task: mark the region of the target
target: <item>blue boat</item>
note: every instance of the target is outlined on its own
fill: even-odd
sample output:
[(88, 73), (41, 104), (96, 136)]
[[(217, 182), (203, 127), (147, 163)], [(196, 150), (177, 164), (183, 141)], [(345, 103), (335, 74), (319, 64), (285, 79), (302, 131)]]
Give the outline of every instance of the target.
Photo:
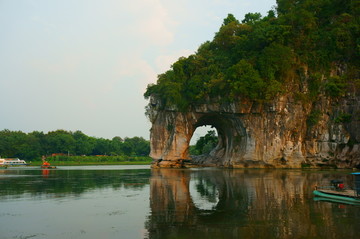
[(351, 204), (360, 205), (360, 173), (352, 173), (355, 177), (355, 182), (354, 189), (345, 189), (344, 186), (343, 182), (340, 180), (331, 180), (330, 186), (320, 187), (315, 187), (315, 189), (313, 193), (316, 197), (313, 199), (318, 201), (319, 200), (330, 201), (340, 203), (344, 203)]

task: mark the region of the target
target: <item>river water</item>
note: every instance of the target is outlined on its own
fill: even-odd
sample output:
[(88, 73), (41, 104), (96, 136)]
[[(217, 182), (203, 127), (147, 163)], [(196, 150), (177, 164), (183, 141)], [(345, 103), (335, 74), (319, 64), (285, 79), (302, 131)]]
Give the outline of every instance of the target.
[(72, 167), (60, 167), (54, 170), (44, 170), (34, 167), (0, 169), (0, 238), (88, 238), (122, 238), (126, 239), (139, 238), (208, 238), (257, 238), (359, 238), (360, 218), (360, 206), (318, 200), (312, 196), (313, 187), (318, 184), (327, 184), (332, 179), (342, 179), (348, 187), (354, 183), (349, 171), (290, 170), (230, 169), (205, 168), (199, 169), (151, 169), (147, 166), (74, 166)]

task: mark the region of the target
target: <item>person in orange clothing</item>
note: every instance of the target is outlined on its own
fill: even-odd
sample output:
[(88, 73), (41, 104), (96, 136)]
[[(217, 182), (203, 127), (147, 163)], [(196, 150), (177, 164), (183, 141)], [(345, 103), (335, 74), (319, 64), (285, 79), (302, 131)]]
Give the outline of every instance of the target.
[(42, 156), (42, 163), (43, 161), (42, 167), (49, 167), (50, 165), (50, 163), (44, 159), (46, 159), (46, 157), (44, 156)]

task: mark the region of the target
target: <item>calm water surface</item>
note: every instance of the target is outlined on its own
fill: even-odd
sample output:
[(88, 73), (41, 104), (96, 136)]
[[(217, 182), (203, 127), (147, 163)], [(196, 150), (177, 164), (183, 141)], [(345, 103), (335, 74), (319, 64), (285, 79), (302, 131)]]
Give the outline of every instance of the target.
[(349, 171), (264, 170), (190, 169), (183, 170), (175, 169), (152, 170), (147, 166), (74, 166), (72, 167), (60, 167), (55, 170), (44, 170), (34, 167), (0, 169), (0, 238), (122, 238), (126, 239), (137, 238), (291, 238), (358, 238), (360, 225), (360, 206), (315, 200), (312, 194), (313, 186), (317, 184), (326, 184), (332, 179), (343, 179), (347, 185), (352, 185), (353, 179)]

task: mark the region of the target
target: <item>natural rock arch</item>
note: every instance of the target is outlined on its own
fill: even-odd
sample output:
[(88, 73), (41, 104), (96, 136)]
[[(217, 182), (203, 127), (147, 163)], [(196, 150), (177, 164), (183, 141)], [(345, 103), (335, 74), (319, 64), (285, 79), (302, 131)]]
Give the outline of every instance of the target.
[[(192, 165), (211, 166), (238, 167), (271, 167), (284, 165), (288, 167), (299, 167), (303, 159), (301, 156), (292, 160), (285, 165), (283, 160), (284, 156), (283, 150), (279, 150), (279, 144), (284, 145), (286, 142), (280, 142), (278, 135), (282, 133), (282, 127), (272, 120), (276, 114), (275, 110), (262, 106), (242, 102), (242, 104), (227, 104), (221, 105), (216, 103), (210, 104), (199, 105), (191, 111), (181, 112), (171, 108), (165, 108), (156, 100), (158, 99), (151, 97), (147, 113), (152, 124), (151, 135), (151, 152), (150, 156), (154, 159), (153, 167), (183, 167), (185, 163), (191, 161)], [(198, 157), (193, 160), (191, 160), (188, 150), (191, 138), (196, 128), (203, 125), (211, 125), (217, 129), (219, 136), (219, 143), (210, 156), (204, 157)], [(293, 147), (295, 143), (290, 143), (289, 146), (291, 152), (287, 152), (287, 158), (297, 156), (296, 153), (301, 147)], [(265, 128), (272, 128), (271, 133)], [(270, 150), (266, 149), (268, 143)], [(291, 117), (299, 117), (296, 114)], [(275, 127), (270, 127), (271, 123)]]
[(200, 114), (194, 126), (196, 128), (205, 125), (209, 125), (213, 127), (217, 130), (219, 140), (217, 145), (209, 155), (197, 157), (193, 160), (198, 164), (205, 164), (226, 165), (228, 166), (232, 164), (229, 160), (235, 155), (240, 157), (244, 155), (246, 151), (246, 130), (240, 118), (232, 114), (209, 113), (207, 114)]
[[(152, 124), (150, 139), (151, 151), (150, 155), (154, 160), (153, 167), (175, 167), (208, 166), (268, 168), (266, 167), (287, 168), (314, 167), (328, 166), (342, 168), (360, 167), (360, 145), (359, 122), (356, 117), (360, 109), (360, 99), (354, 100), (345, 98), (337, 103), (336, 107), (325, 97), (318, 101), (316, 105), (298, 103), (289, 95), (280, 97), (270, 103), (259, 103), (243, 100), (237, 102), (225, 103), (211, 102), (194, 106), (186, 112), (179, 111), (174, 107), (164, 107), (156, 97), (151, 97), (147, 110), (147, 114)], [(189, 145), (191, 138), (197, 127), (209, 124), (218, 130), (219, 142), (215, 149), (206, 157), (198, 157), (191, 159), (189, 153)], [(357, 112), (348, 123), (338, 123), (335, 118), (341, 112)], [(316, 125), (309, 126), (308, 118), (315, 106), (317, 111), (322, 112)]]

